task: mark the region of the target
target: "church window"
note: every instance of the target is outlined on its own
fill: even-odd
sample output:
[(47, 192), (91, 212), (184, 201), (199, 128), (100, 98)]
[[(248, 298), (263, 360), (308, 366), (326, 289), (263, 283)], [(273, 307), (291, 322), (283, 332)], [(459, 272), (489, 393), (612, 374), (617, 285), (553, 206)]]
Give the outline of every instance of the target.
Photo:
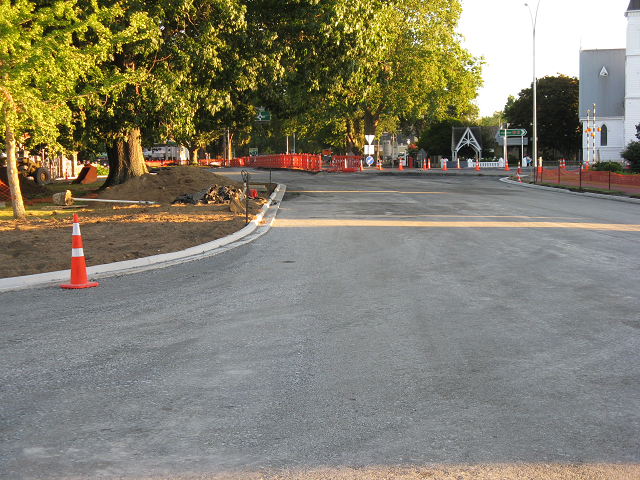
[(608, 129), (607, 127), (604, 123), (601, 127), (600, 138), (600, 145), (603, 146), (607, 146), (608, 142)]

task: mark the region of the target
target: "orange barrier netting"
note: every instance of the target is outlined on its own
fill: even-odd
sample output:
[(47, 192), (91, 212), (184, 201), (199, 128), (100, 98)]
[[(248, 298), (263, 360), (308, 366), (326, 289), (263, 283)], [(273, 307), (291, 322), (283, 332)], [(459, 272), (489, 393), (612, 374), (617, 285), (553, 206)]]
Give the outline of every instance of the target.
[(273, 168), (302, 170), (311, 171), (322, 171), (322, 157), (319, 155), (295, 154), (276, 154), (274, 155), (248, 156), (246, 157), (235, 158), (228, 162), (231, 167)]
[(623, 175), (610, 172), (606, 172), (589, 170), (579, 170), (549, 169), (543, 168), (541, 173), (538, 174), (537, 181), (543, 183), (553, 183), (561, 185), (578, 186), (609, 190), (614, 190), (633, 194), (640, 193), (640, 175), (636, 174), (632, 175)]
[(331, 157), (331, 168), (327, 169), (328, 172), (336, 172), (351, 173), (359, 171), (362, 160), (361, 156), (348, 155), (346, 156), (340, 156), (336, 155)]
[(11, 195), (9, 186), (6, 184), (1, 180), (0, 181), (0, 200), (5, 201), (11, 201)]

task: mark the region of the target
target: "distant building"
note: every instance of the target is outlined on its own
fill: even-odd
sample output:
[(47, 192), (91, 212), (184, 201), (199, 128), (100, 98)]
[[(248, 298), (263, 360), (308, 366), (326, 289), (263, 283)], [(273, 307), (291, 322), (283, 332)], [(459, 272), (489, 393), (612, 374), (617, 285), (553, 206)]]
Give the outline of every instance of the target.
[(594, 103), (595, 105), (595, 136), (591, 137), (589, 147), (587, 134), (583, 134), (583, 161), (589, 158), (590, 162), (599, 161), (622, 161), (620, 154), (629, 142), (636, 140), (636, 125), (640, 124), (640, 0), (631, 0), (625, 14), (627, 22), (626, 48), (599, 50), (581, 50), (580, 55), (580, 75), (579, 113), (584, 132), (588, 127), (588, 115), (591, 120), (589, 126), (593, 127)]

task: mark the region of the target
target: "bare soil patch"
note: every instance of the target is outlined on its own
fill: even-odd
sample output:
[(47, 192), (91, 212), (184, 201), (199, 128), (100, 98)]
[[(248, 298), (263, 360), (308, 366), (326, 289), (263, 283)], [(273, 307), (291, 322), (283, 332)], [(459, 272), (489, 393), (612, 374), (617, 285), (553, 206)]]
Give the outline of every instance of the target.
[[(127, 200), (142, 200), (158, 202), (159, 206), (145, 206), (92, 202), (85, 207), (71, 211), (60, 208), (52, 210), (47, 216), (30, 216), (26, 221), (0, 220), (0, 278), (34, 274), (69, 269), (71, 258), (72, 213), (78, 213), (87, 266), (103, 264), (177, 251), (230, 235), (245, 226), (245, 214), (232, 213), (228, 204), (214, 205), (170, 205), (175, 198), (186, 193), (194, 193), (213, 185), (242, 187), (241, 183), (197, 167), (174, 167), (134, 179), (124, 184), (100, 191), (97, 184), (90, 190), (83, 193), (82, 197)], [(72, 190), (71, 183), (64, 186), (59, 185), (24, 193), (28, 203), (51, 202), (52, 194), (66, 187)], [(267, 192), (259, 192), (260, 197), (249, 201), (249, 219), (253, 219), (267, 199)]]

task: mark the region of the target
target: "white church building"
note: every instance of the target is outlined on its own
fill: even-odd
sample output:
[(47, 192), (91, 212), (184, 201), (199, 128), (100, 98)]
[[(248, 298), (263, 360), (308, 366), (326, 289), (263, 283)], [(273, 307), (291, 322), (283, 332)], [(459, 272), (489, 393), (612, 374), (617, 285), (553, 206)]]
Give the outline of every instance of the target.
[(583, 163), (588, 158), (591, 164), (595, 161), (622, 161), (620, 154), (629, 142), (636, 140), (636, 125), (640, 124), (640, 0), (631, 0), (626, 12), (627, 22), (626, 48), (620, 49), (592, 50), (581, 50), (580, 55), (580, 76), (579, 113), (584, 132), (590, 127), (595, 135), (591, 137), (583, 132)]

